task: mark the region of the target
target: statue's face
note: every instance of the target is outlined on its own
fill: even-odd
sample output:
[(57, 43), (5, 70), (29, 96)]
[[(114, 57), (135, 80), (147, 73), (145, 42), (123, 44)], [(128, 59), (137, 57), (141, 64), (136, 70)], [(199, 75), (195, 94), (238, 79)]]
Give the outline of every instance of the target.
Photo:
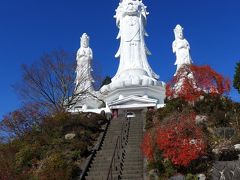
[(139, 9), (139, 2), (135, 0), (128, 0), (126, 1), (125, 2), (125, 9), (126, 13), (130, 14), (128, 15), (133, 15), (137, 13)]
[(89, 43), (88, 39), (84, 38), (82, 38), (81, 41), (81, 46), (85, 48), (89, 47)]
[(185, 38), (183, 36), (183, 32), (181, 31), (179, 31), (176, 33), (178, 38), (181, 39)]

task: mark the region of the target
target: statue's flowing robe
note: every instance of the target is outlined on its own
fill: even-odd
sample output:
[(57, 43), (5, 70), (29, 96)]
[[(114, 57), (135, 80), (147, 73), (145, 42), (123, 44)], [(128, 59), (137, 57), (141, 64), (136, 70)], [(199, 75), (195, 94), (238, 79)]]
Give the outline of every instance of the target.
[(177, 53), (176, 54), (176, 60), (175, 65), (180, 66), (184, 64), (192, 64), (192, 60), (190, 54), (190, 46), (187, 40), (185, 39), (178, 39), (173, 42), (173, 52)]
[(77, 55), (77, 64), (76, 75), (77, 73), (76, 82), (77, 88), (82, 91), (87, 90), (91, 90), (93, 89), (92, 84), (92, 82), (94, 82), (93, 78), (91, 74), (92, 69), (91, 67), (91, 63), (93, 56), (93, 54), (91, 48), (84, 48), (82, 47), (78, 50)]
[(114, 80), (113, 81), (117, 79), (126, 71), (136, 69), (141, 71), (145, 73), (144, 75), (156, 79), (160, 78), (153, 71), (148, 63), (147, 56), (151, 54), (150, 53), (146, 46), (144, 39), (144, 36), (147, 35), (144, 28), (146, 21), (146, 16), (144, 16), (140, 11), (138, 15), (128, 15), (126, 14), (119, 17), (121, 18), (117, 18), (117, 24), (120, 30), (117, 39), (121, 38), (120, 46), (118, 51), (116, 55), (115, 56), (116, 58), (120, 58), (120, 62), (118, 70), (116, 74), (112, 80)]

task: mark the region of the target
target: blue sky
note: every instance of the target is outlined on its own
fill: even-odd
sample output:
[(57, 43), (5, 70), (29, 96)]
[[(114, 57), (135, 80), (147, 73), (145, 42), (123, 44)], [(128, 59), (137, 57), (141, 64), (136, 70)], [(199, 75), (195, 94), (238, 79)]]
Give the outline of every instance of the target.
[[(0, 117), (4, 114), (15, 109), (20, 105), (20, 101), (11, 85), (20, 80), (21, 74), (21, 64), (30, 64), (37, 61), (41, 55), (52, 50), (62, 48), (70, 52), (75, 53), (79, 47), (79, 38), (83, 32), (87, 32), (91, 38), (91, 47), (93, 50), (95, 63), (100, 65), (103, 74), (113, 76), (117, 70), (118, 62), (114, 57), (120, 43), (116, 39), (118, 30), (115, 24), (114, 14), (119, 2), (118, 0), (107, 0), (103, 1), (97, 0), (23, 0), (1, 0), (0, 5), (0, 111)], [(149, 36), (146, 41), (149, 48), (153, 55), (149, 57), (149, 62), (156, 73), (160, 75), (161, 80), (167, 81), (171, 78), (175, 71), (174, 61), (176, 56), (172, 53), (171, 45), (174, 38), (173, 29), (179, 22), (185, 29), (184, 33), (191, 46), (191, 54), (195, 64), (203, 65), (208, 64), (218, 72), (232, 79), (236, 62), (240, 59), (240, 13), (239, 15), (240, 4), (240, 0), (203, 0), (199, 1), (187, 0), (143, 0), (149, 11), (147, 29)], [(240, 101), (240, 95), (233, 89), (230, 95), (235, 101)]]

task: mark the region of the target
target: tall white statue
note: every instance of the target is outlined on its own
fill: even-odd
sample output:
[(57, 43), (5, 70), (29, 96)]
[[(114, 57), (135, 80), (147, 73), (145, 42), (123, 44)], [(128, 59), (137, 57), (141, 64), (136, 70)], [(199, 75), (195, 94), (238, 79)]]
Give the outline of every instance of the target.
[(91, 62), (93, 58), (93, 55), (92, 50), (89, 46), (89, 37), (85, 32), (80, 39), (81, 39), (80, 49), (78, 50), (77, 55), (77, 59), (76, 57), (77, 62), (77, 66), (76, 73), (77, 74), (75, 84), (76, 82), (76, 87), (78, 91), (93, 91), (93, 87), (92, 84), (94, 81), (91, 74), (92, 69), (91, 66)]
[[(153, 71), (148, 63), (147, 56), (151, 54), (147, 48), (145, 43), (144, 36), (147, 36), (145, 29), (148, 12), (146, 11), (146, 7), (141, 0), (122, 0), (119, 4), (118, 8), (117, 8), (115, 17), (116, 19), (116, 23), (119, 29), (119, 33), (117, 37), (121, 41), (119, 49), (115, 56), (116, 58), (120, 58), (119, 68), (116, 74), (112, 80), (113, 81), (120, 79), (128, 79), (132, 77), (132, 73), (135, 73), (135, 76), (145, 75), (146, 76), (155, 79), (160, 78)], [(136, 74), (136, 70), (138, 70), (138, 74)]]
[(188, 42), (184, 37), (183, 33), (183, 29), (179, 24), (174, 28), (175, 39), (172, 45), (173, 53), (176, 53), (176, 60), (175, 65), (177, 65), (177, 69), (175, 74), (175, 76), (177, 72), (181, 67), (183, 65), (193, 64), (192, 63), (192, 61), (190, 53), (190, 46)]

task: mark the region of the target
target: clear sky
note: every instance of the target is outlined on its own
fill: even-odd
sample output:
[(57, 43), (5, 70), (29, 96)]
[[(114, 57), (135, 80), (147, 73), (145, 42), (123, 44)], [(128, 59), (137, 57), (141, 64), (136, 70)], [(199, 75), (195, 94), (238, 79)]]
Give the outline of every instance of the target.
[[(11, 85), (20, 80), (21, 74), (20, 64), (30, 64), (38, 59), (42, 54), (56, 49), (63, 48), (70, 52), (75, 53), (79, 47), (79, 38), (83, 32), (87, 32), (91, 38), (90, 44), (94, 54), (94, 61), (102, 66), (102, 74), (113, 76), (117, 70), (119, 61), (114, 56), (119, 46), (119, 42), (116, 38), (118, 31), (113, 16), (118, 5), (119, 0), (7, 0), (1, 0), (0, 3), (0, 110), (0, 118), (4, 114), (16, 108), (21, 104)], [(149, 0), (143, 0), (149, 11), (147, 29), (149, 36), (146, 41), (149, 48), (153, 55), (149, 57), (149, 63), (157, 74), (159, 74), (162, 81), (168, 81), (173, 75), (175, 71), (175, 56), (172, 52), (171, 45), (174, 38), (173, 29), (179, 22), (184, 28), (184, 33), (191, 46), (191, 54), (195, 64), (202, 65), (208, 64), (218, 72), (232, 79), (236, 62), (240, 59), (240, 13), (239, 15), (240, 4), (240, 0)], [(230, 95), (235, 101), (240, 101), (240, 95), (233, 89)]]

